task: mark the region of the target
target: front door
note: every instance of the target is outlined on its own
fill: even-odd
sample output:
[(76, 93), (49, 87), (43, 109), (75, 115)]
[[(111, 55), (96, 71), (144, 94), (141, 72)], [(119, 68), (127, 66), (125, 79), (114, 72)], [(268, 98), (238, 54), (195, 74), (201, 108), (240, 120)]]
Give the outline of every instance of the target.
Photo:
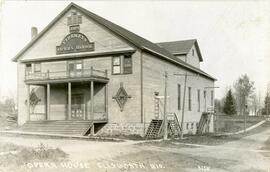
[(82, 62), (80, 61), (71, 61), (73, 62), (69, 62), (68, 66), (69, 76), (70, 77), (81, 77), (82, 75)]
[(71, 97), (71, 119), (74, 120), (83, 120), (84, 118), (84, 99), (83, 94), (73, 94)]

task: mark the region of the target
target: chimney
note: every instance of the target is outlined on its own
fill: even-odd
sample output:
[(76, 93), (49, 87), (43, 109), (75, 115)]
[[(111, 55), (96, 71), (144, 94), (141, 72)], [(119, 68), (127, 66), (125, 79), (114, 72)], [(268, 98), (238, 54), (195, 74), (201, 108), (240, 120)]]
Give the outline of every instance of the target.
[(33, 40), (34, 36), (35, 38), (38, 33), (37, 27), (32, 27), (31, 30), (31, 40), (32, 38)]

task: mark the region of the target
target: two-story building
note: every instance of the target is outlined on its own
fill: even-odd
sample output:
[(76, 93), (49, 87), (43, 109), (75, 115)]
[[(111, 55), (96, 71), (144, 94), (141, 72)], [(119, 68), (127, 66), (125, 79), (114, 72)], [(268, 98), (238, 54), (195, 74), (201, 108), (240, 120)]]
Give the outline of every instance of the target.
[[(37, 34), (37, 28), (32, 28), (32, 39), (12, 60), (17, 63), (18, 87), (18, 122), (23, 130), (55, 133), (74, 134), (87, 134), (92, 127), (91, 132), (103, 134), (137, 134), (144, 135), (147, 127), (153, 118), (161, 118), (161, 115), (157, 117), (156, 106), (156, 98), (164, 96), (164, 72), (168, 73), (167, 89), (168, 101), (167, 111), (176, 114), (180, 121), (185, 100), (185, 116), (183, 128), (185, 132), (194, 132), (203, 112), (213, 106), (214, 96), (214, 78), (200, 69), (200, 64), (203, 60), (198, 44), (196, 40), (190, 40), (170, 42), (154, 43), (139, 36), (71, 2), (46, 28)], [(188, 73), (186, 84), (186, 98), (183, 100), (184, 84), (184, 77), (173, 75), (177, 73), (182, 74)]]

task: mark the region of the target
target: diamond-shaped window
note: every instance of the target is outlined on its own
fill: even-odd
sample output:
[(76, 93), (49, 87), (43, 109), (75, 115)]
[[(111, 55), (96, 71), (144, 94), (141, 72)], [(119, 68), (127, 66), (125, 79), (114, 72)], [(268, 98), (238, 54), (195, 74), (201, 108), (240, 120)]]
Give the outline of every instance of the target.
[(122, 82), (120, 86), (120, 87), (117, 93), (113, 98), (116, 100), (119, 106), (121, 111), (123, 111), (123, 109), (129, 97), (130, 99), (131, 97), (131, 96), (127, 94), (127, 93), (123, 87)]

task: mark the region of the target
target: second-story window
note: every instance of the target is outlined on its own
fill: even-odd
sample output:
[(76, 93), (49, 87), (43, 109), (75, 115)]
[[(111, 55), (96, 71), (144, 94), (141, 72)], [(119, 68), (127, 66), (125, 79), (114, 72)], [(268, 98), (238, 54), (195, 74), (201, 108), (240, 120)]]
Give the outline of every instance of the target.
[(41, 72), (41, 63), (35, 63), (34, 66), (34, 71), (35, 73), (40, 72)]
[(120, 56), (116, 56), (112, 58), (112, 74), (121, 74), (121, 60)]
[(132, 62), (132, 57), (129, 53), (128, 55), (120, 56), (116, 56), (112, 57), (112, 74), (132, 74), (133, 67)]
[(30, 63), (25, 65), (27, 66), (26, 67), (25, 72), (27, 75), (31, 73), (32, 73), (32, 64)]
[(126, 74), (131, 74), (132, 72), (132, 59), (131, 55), (124, 55), (123, 64), (123, 73)]

